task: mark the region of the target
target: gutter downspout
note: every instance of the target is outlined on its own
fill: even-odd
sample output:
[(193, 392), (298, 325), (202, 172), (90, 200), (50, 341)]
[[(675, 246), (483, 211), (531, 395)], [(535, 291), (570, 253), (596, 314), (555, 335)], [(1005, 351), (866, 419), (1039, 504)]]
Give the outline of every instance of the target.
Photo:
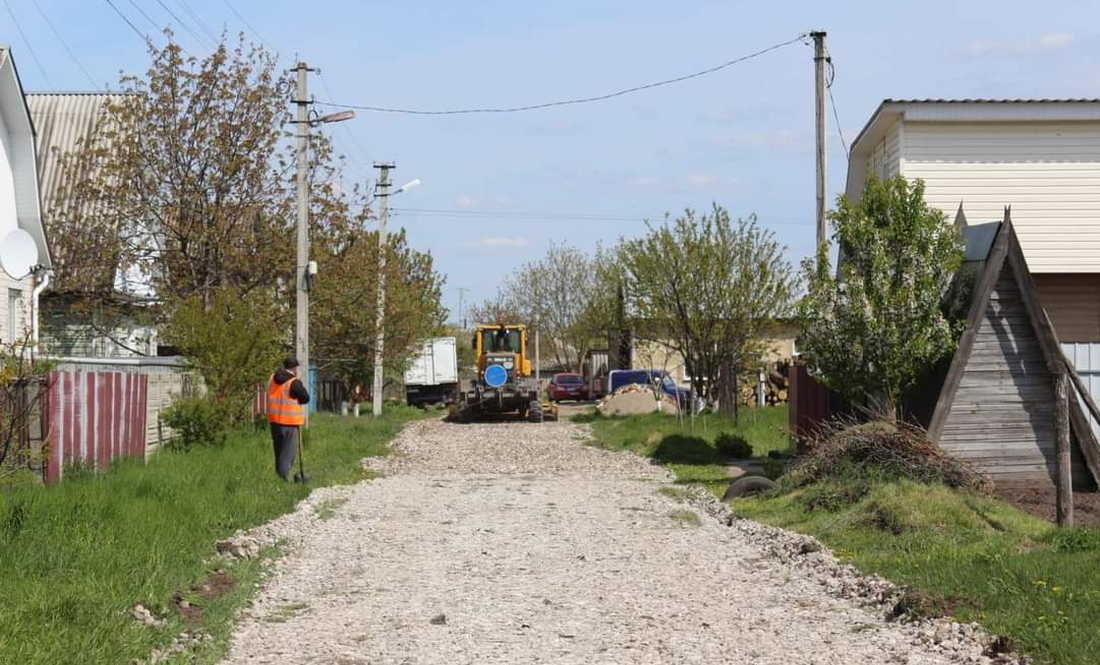
[(32, 340), (37, 348), (39, 341), (39, 296), (48, 286), (50, 281), (51, 271), (47, 270), (41, 272), (42, 277), (32, 292)]

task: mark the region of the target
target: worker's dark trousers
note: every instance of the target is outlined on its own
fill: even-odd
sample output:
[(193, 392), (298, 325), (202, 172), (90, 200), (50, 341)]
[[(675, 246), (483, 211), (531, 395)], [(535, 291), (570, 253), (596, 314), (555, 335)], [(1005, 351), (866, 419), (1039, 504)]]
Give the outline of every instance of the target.
[(271, 430), (273, 442), (276, 472), (282, 479), (287, 480), (293, 467), (299, 430), (297, 426), (282, 425), (275, 423), (271, 423)]

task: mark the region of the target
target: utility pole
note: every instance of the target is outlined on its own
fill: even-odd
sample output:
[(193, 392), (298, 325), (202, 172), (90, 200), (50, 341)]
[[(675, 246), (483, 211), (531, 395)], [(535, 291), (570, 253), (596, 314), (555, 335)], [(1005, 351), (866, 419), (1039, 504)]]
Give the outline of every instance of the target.
[(815, 31), (810, 33), (814, 43), (815, 81), (816, 174), (816, 239), (815, 256), (826, 240), (826, 224), (825, 220), (826, 202), (826, 144), (825, 121), (825, 66), (827, 61), (825, 45), (826, 31)]
[(462, 287), (457, 287), (459, 294), (459, 301), (458, 322), (464, 332), (466, 329), (466, 320), (464, 314), (464, 295), (469, 289)]
[[(305, 62), (299, 62), (296, 67), (297, 77), (296, 103), (297, 107), (297, 217), (296, 294), (296, 356), (305, 373), (301, 377), (305, 386), (310, 389), (309, 330), (309, 171), (309, 128), (308, 107), (310, 103), (307, 86), (307, 76), (310, 69)], [(306, 425), (308, 426), (308, 407), (306, 413)]]
[(389, 171), (396, 166), (392, 163), (376, 163), (374, 165), (380, 172), (375, 195), (379, 200), (378, 243), (378, 291), (376, 315), (376, 336), (373, 387), (373, 417), (379, 417), (382, 412), (382, 401), (384, 365), (383, 361), (384, 341), (385, 270), (386, 266), (388, 202), (389, 192)]

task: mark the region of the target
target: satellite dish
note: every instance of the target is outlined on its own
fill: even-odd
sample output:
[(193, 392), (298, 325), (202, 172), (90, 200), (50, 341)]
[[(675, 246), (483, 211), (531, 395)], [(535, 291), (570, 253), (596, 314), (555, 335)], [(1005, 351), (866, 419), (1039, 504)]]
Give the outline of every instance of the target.
[(25, 231), (17, 228), (6, 235), (0, 242), (0, 265), (5, 273), (14, 279), (21, 279), (30, 274), (32, 269), (38, 262), (38, 251), (36, 243), (33, 237)]
[(484, 373), (484, 377), (486, 384), (493, 388), (498, 388), (504, 385), (507, 381), (507, 371), (502, 365), (498, 364), (488, 366)]

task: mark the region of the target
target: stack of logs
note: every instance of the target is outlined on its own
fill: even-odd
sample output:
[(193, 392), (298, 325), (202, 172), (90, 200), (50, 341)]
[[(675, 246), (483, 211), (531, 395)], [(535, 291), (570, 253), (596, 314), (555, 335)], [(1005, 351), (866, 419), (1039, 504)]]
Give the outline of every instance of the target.
[[(765, 370), (764, 375), (765, 379), (763, 383), (764, 397), (764, 404), (771, 406), (788, 403), (788, 379), (774, 367)], [(743, 381), (741, 387), (741, 403), (745, 405), (755, 405), (759, 403), (757, 392), (758, 388), (757, 373), (747, 375)]]

